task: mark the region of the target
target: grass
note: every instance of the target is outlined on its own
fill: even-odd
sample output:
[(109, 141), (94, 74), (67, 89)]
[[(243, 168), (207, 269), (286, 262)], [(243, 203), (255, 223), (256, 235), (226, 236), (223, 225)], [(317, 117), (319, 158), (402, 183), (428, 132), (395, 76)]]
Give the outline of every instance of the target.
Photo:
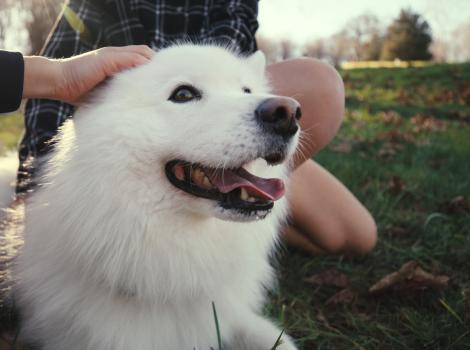
[[(470, 315), (468, 295), (464, 299), (464, 293), (470, 285), (470, 149), (470, 64), (457, 65), (439, 65), (422, 68), (394, 69), (361, 69), (344, 71), (343, 76), (347, 90), (347, 115), (341, 130), (332, 144), (314, 158), (328, 169), (352, 190), (372, 213), (378, 223), (379, 243), (373, 252), (364, 257), (328, 256), (309, 257), (296, 252), (284, 253), (280, 261), (281, 281), (279, 288), (270, 295), (271, 299), (266, 311), (286, 327), (286, 332), (297, 338), (300, 349), (470, 349)], [(397, 270), (408, 260), (416, 260), (426, 271), (450, 277), (448, 287), (441, 289), (427, 288), (391, 290), (380, 295), (371, 295), (367, 289), (380, 279)], [(344, 273), (349, 281), (346, 289), (329, 285), (314, 285), (303, 282), (305, 278), (331, 269)], [(349, 290), (353, 298), (339, 298), (337, 302), (327, 302), (344, 289)]]
[[(470, 64), (455, 65), (435, 65), (422, 68), (394, 69), (357, 69), (342, 72), (347, 90), (347, 113), (343, 127), (331, 145), (314, 158), (348, 186), (373, 214), (378, 224), (379, 242), (376, 250), (364, 257), (330, 256), (309, 257), (294, 251), (285, 251), (278, 264), (281, 280), (278, 288), (270, 294), (265, 312), (279, 322), (298, 343), (300, 349), (392, 349), (470, 349), (470, 204)], [(448, 276), (450, 280), (446, 288), (408, 288), (372, 295), (367, 291), (376, 281), (398, 269), (408, 260), (414, 260), (432, 274)], [(17, 115), (0, 119), (0, 152), (15, 145), (21, 129), (21, 120)], [(348, 278), (347, 286), (315, 285), (304, 282), (304, 278), (333, 269), (342, 273)]]
[(21, 133), (23, 129), (23, 119), (21, 113), (13, 113), (6, 115), (0, 115), (0, 156), (5, 154), (8, 150), (12, 150), (16, 148)]

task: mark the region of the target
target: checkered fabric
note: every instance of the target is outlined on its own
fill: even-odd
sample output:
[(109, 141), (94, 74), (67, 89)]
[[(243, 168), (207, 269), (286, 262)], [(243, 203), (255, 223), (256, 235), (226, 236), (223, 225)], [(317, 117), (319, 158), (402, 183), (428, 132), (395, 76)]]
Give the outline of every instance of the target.
[[(70, 0), (65, 7), (43, 51), (44, 56), (56, 58), (68, 57), (105, 46), (123, 46), (133, 44), (146, 44), (155, 49), (163, 48), (177, 41), (188, 40), (195, 42), (213, 42), (231, 46), (244, 53), (250, 53), (256, 51), (255, 33), (258, 27), (257, 16), (258, 0)], [(20, 145), (20, 166), (18, 174), (17, 193), (23, 193), (32, 187), (33, 174), (38, 165), (36, 160), (48, 153), (51, 147), (51, 140), (55, 135), (59, 126), (75, 112), (72, 106), (58, 101), (32, 99), (28, 101), (25, 113), (25, 133)]]

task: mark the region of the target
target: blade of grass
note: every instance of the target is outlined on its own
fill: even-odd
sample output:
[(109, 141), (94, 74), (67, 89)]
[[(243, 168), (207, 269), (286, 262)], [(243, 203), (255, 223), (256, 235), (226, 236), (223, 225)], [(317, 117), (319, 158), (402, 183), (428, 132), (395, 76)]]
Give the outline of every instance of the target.
[(463, 325), (464, 323), (462, 319), (460, 317), (451, 307), (451, 306), (446, 303), (443, 299), (439, 299), (440, 302), (447, 311), (457, 320)]
[(216, 327), (217, 336), (218, 346), (218, 350), (223, 350), (222, 348), (222, 344), (221, 339), (220, 330), (217, 313), (216, 309), (215, 304), (216, 303), (212, 302), (212, 306), (214, 318), (215, 323)]
[(277, 339), (273, 346), (270, 350), (276, 350), (278, 346), (282, 344), (283, 343), (281, 339), (282, 336), (285, 330), (283, 329)]

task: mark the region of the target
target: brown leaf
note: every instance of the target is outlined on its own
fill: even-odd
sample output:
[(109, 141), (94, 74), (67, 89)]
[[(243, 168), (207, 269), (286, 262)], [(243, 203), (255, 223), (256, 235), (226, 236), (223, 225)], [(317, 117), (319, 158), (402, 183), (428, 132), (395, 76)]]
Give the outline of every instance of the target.
[(398, 101), (403, 105), (409, 105), (411, 100), (411, 98), (407, 92), (406, 90), (400, 89), (399, 92)]
[(388, 141), (393, 144), (391, 146), (395, 147), (396, 148), (401, 149), (403, 146), (398, 143), (403, 142), (413, 143), (416, 142), (416, 136), (409, 132), (405, 132), (397, 128), (390, 130), (381, 133), (376, 137), (381, 140)]
[(368, 289), (370, 294), (378, 294), (388, 292), (403, 292), (424, 290), (429, 288), (440, 289), (447, 287), (449, 281), (449, 277), (444, 275), (434, 275), (422, 269), (416, 261), (409, 261), (402, 266), (398, 271), (388, 274)]
[(402, 236), (406, 236), (411, 234), (410, 230), (401, 226), (389, 225), (387, 225), (385, 229), (388, 235), (393, 237), (394, 236), (398, 237)]
[(389, 159), (395, 156), (397, 153), (403, 149), (403, 145), (399, 143), (395, 142), (385, 142), (379, 150), (377, 154), (379, 158), (385, 159)]
[(308, 283), (323, 286), (333, 286), (341, 288), (346, 288), (349, 284), (349, 280), (345, 274), (335, 269), (330, 269), (322, 272), (318, 274), (305, 278), (304, 281)]
[(385, 124), (388, 124), (397, 125), (401, 124), (402, 120), (401, 116), (396, 112), (394, 111), (389, 111), (385, 112), (381, 112), (380, 111), (379, 116)]
[(443, 212), (449, 214), (459, 213), (466, 212), (470, 212), (470, 203), (468, 199), (464, 196), (460, 195), (452, 199), (450, 202), (442, 204), (439, 209)]
[(387, 191), (393, 194), (399, 194), (403, 192), (405, 190), (406, 186), (404, 181), (398, 176), (394, 175), (389, 181), (387, 185)]
[(316, 316), (316, 319), (321, 323), (328, 327), (330, 326), (328, 320), (324, 314), (321, 310), (318, 310), (318, 312)]
[(352, 289), (348, 287), (343, 289), (335, 294), (326, 301), (326, 305), (337, 305), (341, 304), (344, 305), (349, 305), (353, 303), (357, 298), (357, 293), (352, 290)]
[(344, 141), (342, 142), (337, 144), (333, 144), (329, 146), (330, 149), (335, 152), (342, 153), (351, 153), (352, 149), (353, 149), (352, 144), (351, 142)]
[(443, 120), (437, 119), (431, 116), (427, 116), (419, 113), (410, 119), (410, 122), (414, 125), (413, 132), (419, 132), (424, 130), (433, 131), (442, 131), (446, 130), (447, 126), (447, 122)]
[(324, 327), (334, 332), (338, 332), (338, 330), (332, 326), (330, 324), (327, 318), (323, 312), (322, 310), (318, 310), (316, 317), (317, 321)]

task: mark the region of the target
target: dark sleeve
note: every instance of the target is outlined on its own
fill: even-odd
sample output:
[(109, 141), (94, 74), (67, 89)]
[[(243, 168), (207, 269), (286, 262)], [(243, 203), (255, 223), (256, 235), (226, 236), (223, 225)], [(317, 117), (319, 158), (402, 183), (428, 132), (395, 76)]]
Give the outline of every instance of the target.
[(0, 113), (5, 113), (14, 111), (18, 109), (22, 100), (24, 73), (24, 61), (21, 53), (4, 51), (0, 51)]
[(252, 53), (257, 50), (255, 35), (258, 25), (257, 17), (258, 13), (258, 0), (248, 0), (244, 1), (234, 0), (215, 0), (213, 6), (210, 11), (210, 26), (209, 39), (216, 42), (227, 44), (243, 53)]

